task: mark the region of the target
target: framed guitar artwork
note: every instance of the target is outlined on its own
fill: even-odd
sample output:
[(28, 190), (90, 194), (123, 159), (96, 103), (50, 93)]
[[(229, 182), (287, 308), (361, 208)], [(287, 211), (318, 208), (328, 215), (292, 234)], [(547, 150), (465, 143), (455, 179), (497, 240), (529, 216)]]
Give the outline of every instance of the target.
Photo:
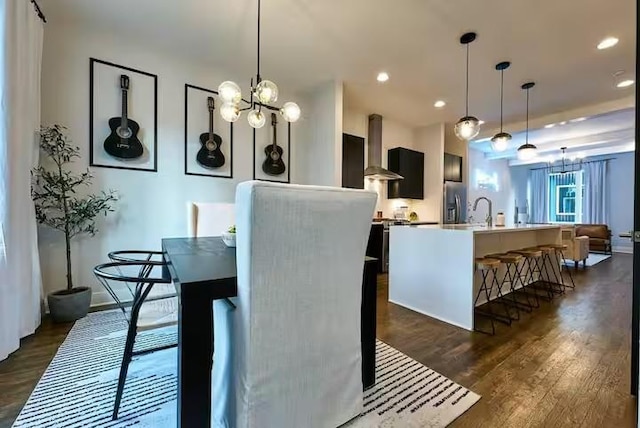
[(149, 73), (113, 63), (91, 58), (90, 63), (90, 166), (153, 172), (157, 172), (157, 76)]
[(291, 124), (285, 121), (275, 112), (268, 112), (265, 127), (253, 130), (254, 150), (254, 179), (259, 180), (275, 182), (290, 183), (291, 135)]
[(191, 175), (224, 178), (233, 178), (233, 124), (222, 120), (218, 110), (222, 103), (219, 99), (217, 91), (212, 90), (185, 83), (185, 175)]

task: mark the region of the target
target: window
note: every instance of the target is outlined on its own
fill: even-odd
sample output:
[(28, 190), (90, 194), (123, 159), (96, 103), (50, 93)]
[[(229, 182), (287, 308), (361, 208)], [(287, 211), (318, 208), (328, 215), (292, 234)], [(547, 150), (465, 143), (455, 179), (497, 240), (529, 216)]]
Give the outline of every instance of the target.
[(574, 171), (576, 172), (554, 173), (549, 175), (549, 193), (548, 197), (549, 207), (549, 221), (553, 223), (582, 223), (582, 209), (584, 192), (583, 181), (583, 171)]

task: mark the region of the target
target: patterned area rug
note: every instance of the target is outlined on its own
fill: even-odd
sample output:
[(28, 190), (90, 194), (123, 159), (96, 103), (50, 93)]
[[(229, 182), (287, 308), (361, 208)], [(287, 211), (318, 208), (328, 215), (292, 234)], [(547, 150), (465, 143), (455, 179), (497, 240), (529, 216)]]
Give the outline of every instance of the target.
[[(586, 267), (594, 266), (602, 262), (611, 258), (611, 255), (600, 254), (594, 253), (589, 253), (588, 257), (586, 260)], [(573, 261), (568, 260), (564, 262), (566, 266), (573, 268), (575, 264)], [(580, 262), (579, 266), (582, 267), (582, 262)]]
[[(121, 314), (116, 311), (92, 313), (76, 323), (37, 385), (14, 424), (14, 428), (37, 427), (176, 427), (176, 348), (136, 357), (130, 366), (118, 421), (111, 421), (111, 414), (127, 325)], [(479, 400), (480, 396), (446, 378), (384, 343), (378, 340), (376, 354), (376, 385), (365, 392), (365, 409), (362, 415), (346, 425), (350, 428), (389, 427), (445, 427)], [(137, 335), (136, 349), (155, 347), (176, 342), (176, 328), (167, 328)]]

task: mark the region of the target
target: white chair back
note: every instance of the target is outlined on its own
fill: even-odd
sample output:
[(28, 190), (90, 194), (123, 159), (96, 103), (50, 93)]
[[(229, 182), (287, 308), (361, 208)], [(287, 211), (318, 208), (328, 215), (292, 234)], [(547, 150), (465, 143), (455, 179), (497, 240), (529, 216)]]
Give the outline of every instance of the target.
[(235, 224), (235, 211), (234, 204), (230, 203), (213, 203), (191, 202), (188, 205), (188, 237), (197, 237), (220, 236), (229, 229), (229, 227)]
[(338, 427), (361, 413), (363, 404), (361, 345), (361, 319), (362, 279), (366, 248), (377, 196), (373, 192), (326, 187), (287, 185), (253, 181), (239, 184), (236, 195), (238, 297), (235, 310), (226, 309), (220, 301), (215, 308), (215, 352), (213, 376), (213, 426), (256, 427)]

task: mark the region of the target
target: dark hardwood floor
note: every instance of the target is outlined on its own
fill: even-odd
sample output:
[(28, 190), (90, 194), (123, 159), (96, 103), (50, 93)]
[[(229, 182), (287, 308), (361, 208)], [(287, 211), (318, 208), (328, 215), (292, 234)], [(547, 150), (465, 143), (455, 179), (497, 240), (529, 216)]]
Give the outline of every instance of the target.
[[(482, 395), (482, 399), (471, 409), (454, 422), (453, 427), (634, 427), (635, 399), (629, 395), (632, 259), (630, 255), (616, 254), (613, 258), (576, 274), (577, 288), (534, 311), (512, 326), (497, 325), (497, 336), (468, 332), (387, 302), (387, 276), (379, 276), (378, 299), (378, 338), (468, 388)], [(46, 320), (36, 334), (23, 340), (22, 347), (0, 365), (0, 428), (9, 427), (71, 327), (67, 325), (56, 325)]]
[(454, 422), (453, 427), (635, 427), (635, 399), (630, 394), (631, 303), (632, 291), (632, 255), (615, 254), (611, 259), (575, 273), (576, 288), (550, 302), (541, 302), (541, 307), (510, 326), (496, 324), (496, 336), (465, 331), (387, 302), (387, 277), (379, 277), (378, 302), (378, 338), (482, 396), (476, 405)]
[(35, 334), (22, 339), (20, 349), (9, 356), (9, 358), (0, 363), (0, 428), (6, 428), (10, 427), (61, 344), (72, 327), (73, 323), (61, 324), (56, 324), (46, 317)]

